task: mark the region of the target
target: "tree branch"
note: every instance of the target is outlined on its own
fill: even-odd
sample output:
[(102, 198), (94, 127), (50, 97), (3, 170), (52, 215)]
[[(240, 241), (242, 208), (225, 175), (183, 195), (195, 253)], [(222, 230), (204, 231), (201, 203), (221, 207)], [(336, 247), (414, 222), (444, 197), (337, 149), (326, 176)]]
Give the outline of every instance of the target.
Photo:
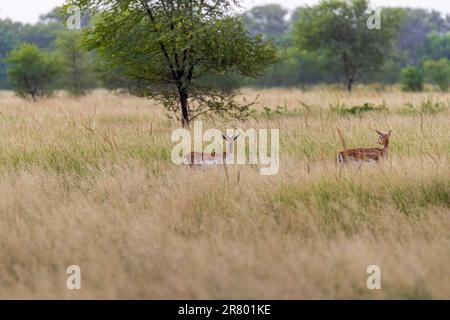
[[(174, 79), (174, 80), (178, 80), (178, 77), (169, 55), (165, 47), (163, 42), (161, 40), (157, 40), (160, 46), (164, 56), (167, 62), (171, 72)], [(159, 32), (157, 28), (155, 26), (155, 20), (150, 8), (147, 3), (143, 0), (140, 0), (141, 3), (145, 9), (148, 16), (150, 20), (153, 24), (153, 28), (155, 32)]]

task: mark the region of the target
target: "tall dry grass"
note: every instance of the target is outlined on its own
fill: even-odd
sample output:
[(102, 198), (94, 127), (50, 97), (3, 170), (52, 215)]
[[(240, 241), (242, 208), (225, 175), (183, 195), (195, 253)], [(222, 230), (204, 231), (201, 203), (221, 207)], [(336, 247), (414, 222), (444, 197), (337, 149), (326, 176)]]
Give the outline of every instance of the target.
[[(243, 91), (247, 99), (261, 95), (253, 117), (246, 124), (209, 119), (206, 126), (224, 128), (230, 126), (280, 129), (281, 143), (280, 173), (274, 176), (261, 176), (255, 166), (235, 166), (228, 169), (228, 179), (222, 169), (195, 170), (172, 166), (170, 132), (179, 125), (166, 119), (160, 107), (148, 100), (99, 91), (78, 100), (60, 96), (34, 103), (17, 98), (10, 93), (0, 93), (0, 298), (76, 298), (151, 298), (256, 298), (260, 299), (313, 298), (401, 298), (450, 298), (450, 126), (449, 93), (413, 94), (390, 89), (380, 92), (361, 86), (352, 95), (325, 87), (307, 91), (274, 89), (259, 91), (248, 89)], [(380, 165), (338, 167), (334, 155), (341, 149), (337, 128), (343, 129), (349, 147), (375, 145), (376, 136), (371, 129), (392, 130), (390, 158)], [(82, 291), (66, 290), (66, 267), (75, 264), (82, 269)], [(381, 266), (382, 290), (368, 290), (366, 267), (373, 264)], [(379, 110), (353, 115), (344, 111), (367, 103), (384, 107)]]

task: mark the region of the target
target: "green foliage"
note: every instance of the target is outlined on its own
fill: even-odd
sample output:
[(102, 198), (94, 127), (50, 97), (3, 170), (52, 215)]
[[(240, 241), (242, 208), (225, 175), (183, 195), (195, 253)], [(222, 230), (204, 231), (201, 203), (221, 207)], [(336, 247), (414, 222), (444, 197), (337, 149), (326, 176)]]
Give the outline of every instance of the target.
[(288, 48), (279, 50), (277, 62), (267, 68), (264, 73), (259, 76), (254, 80), (245, 82), (246, 83), (263, 87), (297, 87), (312, 83), (325, 82), (333, 80), (326, 72), (333, 70), (333, 65), (330, 60), (322, 55), (318, 55), (310, 52), (302, 51), (296, 48), (290, 47)]
[(450, 63), (447, 58), (443, 58), (437, 61), (431, 60), (427, 60), (423, 62), (424, 71), (426, 76), (436, 84), (438, 85), (441, 91), (447, 91), (449, 86), (450, 74)]
[(6, 69), (7, 67), (4, 59), (10, 51), (23, 42), (35, 44), (40, 48), (52, 50), (55, 38), (55, 32), (63, 28), (63, 24), (52, 21), (39, 22), (39, 23), (33, 25), (29, 24), (24, 25), (20, 23), (0, 19), (0, 89), (5, 88), (10, 89), (12, 84), (8, 82)]
[(423, 90), (423, 87), (424, 81), (422, 73), (418, 68), (414, 67), (407, 67), (401, 70), (401, 81), (403, 85), (403, 90), (408, 91), (412, 91), (414, 92)]
[(401, 113), (406, 114), (429, 114), (436, 115), (434, 114), (445, 112), (449, 107), (449, 102), (445, 103), (441, 101), (434, 99), (432, 95), (428, 95), (427, 98), (421, 100), (420, 104), (416, 106), (414, 104), (410, 103), (405, 104), (405, 108), (403, 109)]
[[(402, 14), (404, 17), (404, 22), (399, 32), (399, 40), (397, 46), (398, 50), (402, 52), (403, 56), (403, 65), (414, 64), (419, 64), (421, 60), (425, 57), (433, 59), (438, 59), (444, 56), (431, 54), (435, 51), (435, 44), (428, 41), (430, 33), (443, 34), (450, 31), (449, 17), (443, 17), (440, 12), (433, 10), (431, 11), (424, 9), (402, 8)], [(385, 8), (383, 12), (387, 10), (393, 10)]]
[(240, 75), (236, 73), (226, 73), (224, 74), (220, 74), (208, 75), (198, 78), (197, 83), (201, 86), (210, 86), (218, 89), (220, 92), (231, 93), (241, 87), (245, 84), (245, 78)]
[(427, 98), (422, 100), (420, 105), (420, 109), (422, 113), (427, 113), (434, 114), (438, 113), (443, 112), (447, 109), (448, 105), (440, 101), (434, 101), (433, 97), (430, 94)]
[(287, 32), (289, 26), (285, 19), (287, 11), (279, 5), (275, 4), (270, 4), (268, 5), (255, 7), (244, 13), (243, 18), (243, 22), (246, 28), (252, 37), (256, 37), (258, 35), (262, 35), (267, 38), (277, 40), (277, 38)]
[(31, 43), (34, 44), (40, 48), (50, 50), (54, 48), (54, 42), (56, 38), (56, 31), (60, 30), (63, 28), (59, 25), (51, 24), (49, 25), (41, 23), (38, 23), (34, 25), (25, 25), (20, 28), (20, 32), (19, 34), (21, 42)]
[(426, 38), (420, 49), (420, 55), (425, 59), (438, 60), (444, 58), (450, 59), (450, 31), (443, 34), (440, 34), (436, 32), (431, 32)]
[(330, 106), (330, 108), (332, 112), (342, 116), (352, 115), (353, 116), (357, 116), (361, 117), (363, 113), (376, 112), (387, 112), (389, 111), (385, 104), (380, 105), (376, 105), (371, 103), (364, 103), (364, 104), (360, 106), (346, 107), (346, 106), (339, 103), (338, 103), (334, 106)]
[(86, 90), (96, 86), (97, 82), (94, 71), (93, 57), (93, 53), (87, 53), (82, 46), (82, 34), (78, 31), (75, 30), (71, 31), (63, 31), (59, 32), (55, 41), (55, 45), (58, 51), (62, 55), (64, 70), (63, 85), (72, 95), (79, 96), (85, 94)]
[(381, 30), (370, 30), (367, 26), (367, 22), (373, 13), (367, 0), (324, 0), (315, 6), (302, 8), (298, 13), (299, 19), (294, 25), (294, 35), (299, 48), (326, 54), (331, 57), (339, 57), (346, 79), (348, 90), (351, 91), (353, 83), (362, 73), (372, 71), (381, 65), (387, 52), (392, 48), (401, 24), (401, 15), (399, 10), (392, 10), (383, 15)]
[(393, 55), (385, 60), (383, 64), (373, 72), (370, 72), (363, 75), (362, 79), (366, 83), (379, 83), (383, 85), (388, 84), (394, 84), (400, 82), (400, 74), (402, 67), (402, 58)]
[(233, 73), (253, 77), (275, 60), (275, 47), (262, 41), (261, 37), (251, 38), (239, 18), (232, 15), (230, 9), (234, 2), (230, 0), (197, 0), (188, 2), (179, 0), (171, 1), (169, 6), (163, 1), (110, 0), (106, 1), (84, 0), (70, 0), (67, 4), (74, 4), (99, 13), (94, 22), (94, 27), (86, 31), (85, 46), (90, 49), (97, 49), (106, 62), (114, 68), (120, 67), (124, 75), (144, 83), (141, 93), (157, 99), (162, 102), (169, 114), (175, 114), (186, 125), (197, 116), (210, 112), (225, 116), (240, 118), (245, 117), (249, 110), (249, 105), (241, 105), (234, 100), (232, 94), (228, 95), (210, 86), (204, 86), (199, 80), (206, 76)]
[(18, 45), (19, 41), (20, 41), (18, 36), (19, 24), (15, 24), (8, 20), (0, 20), (0, 88), (7, 87), (7, 81), (6, 64), (4, 59), (11, 50)]
[[(333, 3), (340, 9), (343, 2), (345, 9), (333, 13), (323, 10), (324, 15), (320, 17), (325, 23), (303, 31), (311, 36), (312, 42), (316, 42), (313, 35), (317, 35), (317, 39), (324, 39), (319, 32), (330, 31), (323, 34), (330, 37), (328, 43), (331, 50), (309, 48), (299, 44), (299, 35), (294, 25), (313, 25), (306, 17), (310, 17), (315, 7), (300, 7), (293, 14), (290, 19), (286, 19), (286, 11), (278, 5), (261, 6), (250, 9), (239, 17), (234, 17), (232, 12), (223, 15), (239, 19), (254, 41), (259, 33), (263, 39), (271, 39), (278, 49), (277, 62), (258, 73), (256, 78), (242, 76), (240, 70), (218, 70), (209, 73), (197, 68), (195, 73), (203, 73), (192, 81), (190, 89), (210, 87), (219, 92), (230, 92), (242, 86), (277, 87), (305, 87), (311, 84), (346, 81), (351, 86), (354, 82), (387, 84), (399, 82), (401, 69), (409, 65), (419, 66), (423, 61), (430, 60), (450, 59), (450, 19), (435, 11), (405, 8), (383, 8), (381, 15), (381, 30), (367, 30), (365, 18), (372, 13), (368, 10), (352, 24), (348, 25), (355, 14), (361, 11), (363, 1), (333, 0), (323, 2), (318, 6)], [(159, 91), (153, 87), (163, 87), (166, 91), (170, 86), (157, 84), (147, 79), (141, 79), (139, 74), (130, 75), (129, 65), (121, 63), (126, 57), (113, 60), (77, 49), (77, 56), (84, 61), (76, 68), (68, 62), (68, 50), (64, 55), (66, 69), (58, 87), (63, 87), (77, 95), (100, 84), (109, 89), (123, 89), (142, 96), (148, 96), (150, 91)], [(27, 25), (0, 19), (0, 89), (12, 87), (7, 78), (6, 63), (3, 59), (14, 47), (23, 42), (35, 44), (42, 49), (62, 51), (57, 39), (67, 32), (64, 22), (67, 15), (62, 8), (56, 8), (45, 15), (41, 16), (38, 23)], [(192, 27), (196, 22), (173, 16), (175, 22), (173, 32), (191, 35), (202, 31)], [(105, 11), (111, 3), (122, 3), (126, 5), (135, 3), (139, 5), (140, 1), (86, 0), (69, 0), (86, 5), (91, 8), (94, 3), (100, 7), (99, 13)], [(348, 75), (352, 75), (355, 65), (361, 65), (354, 78), (347, 76), (342, 52), (333, 49), (337, 43), (354, 48), (348, 52)], [(426, 79), (439, 85), (437, 79), (443, 75), (445, 69), (434, 69), (438, 74), (432, 77), (429, 70), (425, 70)], [(176, 39), (166, 29), (162, 29), (160, 35), (164, 43), (170, 43), (170, 39)], [(140, 36), (145, 30), (145, 23), (140, 23), (131, 30)], [(381, 39), (378, 45), (371, 40), (385, 36), (391, 40), (386, 42), (394, 45), (387, 46)], [(118, 33), (124, 39), (134, 39), (135, 36), (124, 31)], [(88, 15), (82, 15), (82, 28), (90, 25)], [(161, 26), (167, 25), (168, 21), (159, 16), (157, 18)], [(91, 15), (93, 22), (103, 19), (101, 15)], [(160, 61), (151, 52), (147, 52), (147, 56), (152, 56), (151, 61)], [(82, 81), (76, 80), (76, 73), (83, 73)], [(184, 42), (177, 40), (177, 50), (182, 48)], [(117, 17), (116, 21), (125, 31), (126, 27)], [(142, 65), (151, 60), (146, 57), (138, 63)], [(371, 58), (363, 59), (366, 54), (366, 46)], [(336, 14), (337, 18), (327, 19), (332, 14)], [(354, 59), (353, 51), (358, 54), (358, 59)], [(149, 1), (157, 5), (163, 1)], [(177, 24), (185, 24), (186, 28), (182, 28)], [(173, 50), (169, 50), (171, 55), (174, 60)], [(378, 57), (382, 51), (382, 62)], [(195, 41), (201, 39), (197, 37), (190, 40)], [(194, 32), (186, 32), (190, 27)], [(444, 91), (446, 84), (442, 82)], [(167, 70), (162, 63), (162, 69)], [(211, 45), (218, 44), (210, 41)], [(115, 22), (111, 19), (111, 26)], [(195, 108), (195, 103), (190, 104)]]
[(275, 110), (270, 109), (272, 108), (267, 107), (263, 107), (263, 110), (260, 115), (267, 119), (274, 118), (272, 117), (279, 116), (284, 116), (289, 115), (289, 110), (288, 112), (287, 107), (286, 105), (284, 106), (277, 106)]
[(31, 96), (34, 101), (38, 97), (51, 95), (56, 85), (56, 82), (61, 72), (61, 66), (60, 57), (53, 53), (49, 53), (45, 50), (39, 49), (36, 45), (24, 43), (11, 51), (6, 59), (8, 66), (8, 75), (11, 82), (14, 86), (16, 93), (20, 96)]

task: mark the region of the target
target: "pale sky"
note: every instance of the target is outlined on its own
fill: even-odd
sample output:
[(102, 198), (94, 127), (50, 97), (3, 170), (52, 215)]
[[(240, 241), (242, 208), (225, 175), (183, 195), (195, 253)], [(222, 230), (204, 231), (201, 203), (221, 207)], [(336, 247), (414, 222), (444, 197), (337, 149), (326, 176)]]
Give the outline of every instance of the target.
[[(0, 18), (9, 18), (15, 21), (30, 23), (36, 22), (41, 14), (47, 13), (53, 8), (64, 3), (64, 0), (0, 0)], [(377, 7), (384, 6), (390, 6), (417, 7), (429, 9), (433, 9), (450, 14), (450, 1), (446, 0), (372, 0), (371, 4)], [(289, 9), (293, 9), (304, 4), (315, 4), (320, 0), (243, 0), (243, 7), (247, 9), (254, 6), (272, 3), (278, 3)]]

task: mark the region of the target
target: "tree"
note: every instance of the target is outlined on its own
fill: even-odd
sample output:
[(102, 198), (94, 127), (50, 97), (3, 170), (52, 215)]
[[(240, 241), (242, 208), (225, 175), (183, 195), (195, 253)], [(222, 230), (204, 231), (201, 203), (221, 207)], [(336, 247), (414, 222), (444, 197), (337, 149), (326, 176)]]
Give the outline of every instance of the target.
[(288, 24), (285, 18), (287, 11), (280, 6), (275, 4), (268, 5), (255, 7), (248, 11), (244, 13), (243, 17), (243, 21), (245, 26), (250, 33), (251, 36), (255, 37), (260, 34), (267, 38), (273, 39), (287, 32), (288, 28)]
[[(120, 66), (112, 68), (100, 55), (95, 55), (94, 58), (95, 69), (95, 73), (102, 87), (111, 90), (125, 91), (132, 94), (139, 96), (145, 96), (145, 92), (146, 86), (142, 81), (130, 79), (130, 78), (125, 76), (123, 71)], [(144, 91), (144, 93), (140, 92)]]
[(450, 59), (450, 31), (443, 34), (439, 34), (436, 32), (431, 32), (426, 39), (419, 50), (418, 50), (420, 54), (422, 59), (428, 59), (437, 60), (443, 58)]
[(20, 43), (25, 42), (34, 44), (43, 49), (52, 50), (53, 48), (56, 32), (65, 28), (62, 20), (57, 20), (57, 15), (60, 9), (55, 9), (50, 13), (41, 17), (39, 22), (35, 24), (23, 24), (16, 22), (12, 22), (9, 20), (0, 20), (0, 88), (8, 88), (11, 86), (7, 81), (6, 64), (4, 59), (8, 53)]
[[(407, 63), (414, 64), (420, 63), (422, 51), (420, 49), (429, 36), (430, 32), (435, 32), (437, 34), (441, 34), (450, 31), (450, 19), (448, 15), (445, 20), (441, 15), (441, 13), (433, 10), (429, 11), (425, 9), (417, 9), (406, 8), (401, 9), (404, 17), (403, 21), (404, 21), (399, 31), (399, 37), (398, 46), (399, 50), (405, 54), (407, 58)], [(391, 10), (390, 8), (383, 10)]]
[(61, 54), (63, 60), (64, 70), (64, 76), (63, 85), (72, 95), (79, 96), (85, 94), (86, 90), (90, 89), (96, 85), (96, 81), (93, 64), (93, 53), (88, 53), (82, 46), (82, 34), (77, 30), (73, 30), (69, 31), (63, 31), (59, 32), (55, 41), (55, 45), (57, 49)]
[(9, 53), (6, 59), (8, 66), (8, 73), (9, 79), (15, 88), (17, 95), (24, 97), (30, 95), (34, 101), (41, 96), (47, 96), (51, 95), (55, 86), (61, 70), (61, 66), (59, 57), (52, 53), (39, 49), (36, 45), (32, 44), (23, 43)]
[(146, 83), (146, 94), (162, 102), (166, 110), (180, 118), (183, 126), (187, 126), (192, 119), (209, 112), (241, 119), (249, 113), (249, 104), (245, 105), (238, 103), (233, 94), (226, 94), (208, 86), (201, 85), (199, 80), (205, 76), (217, 74), (236, 73), (248, 76), (255, 76), (275, 59), (275, 47), (262, 41), (261, 37), (251, 38), (238, 17), (231, 14), (232, 6), (239, 4), (237, 0), (69, 0), (67, 4), (73, 4), (98, 13), (93, 22), (94, 26), (86, 31), (85, 43), (88, 49), (96, 49), (112, 67), (120, 67), (126, 76)]
[(298, 19), (294, 25), (294, 31), (297, 44), (300, 48), (326, 54), (331, 57), (340, 57), (341, 65), (346, 79), (348, 91), (352, 90), (353, 84), (363, 72), (372, 72), (382, 65), (385, 55), (391, 50), (396, 39), (398, 29), (401, 23), (400, 11), (390, 10), (387, 15), (382, 13), (382, 25), (380, 30), (367, 28), (368, 21), (374, 12), (369, 9), (369, 4), (367, 0), (324, 0), (317, 5), (303, 8), (297, 11)]
[(248, 83), (250, 85), (255, 85), (263, 87), (296, 87), (303, 86), (307, 84), (322, 82), (328, 82), (331, 80), (330, 75), (330, 68), (328, 65), (328, 61), (323, 60), (321, 56), (310, 52), (302, 51), (293, 47), (283, 49), (279, 49), (277, 62), (269, 67), (267, 69), (262, 75), (258, 76), (255, 80)]
[(447, 58), (443, 58), (437, 61), (431, 60), (425, 60), (423, 63), (425, 75), (435, 83), (438, 85), (441, 91), (447, 91), (449, 86), (450, 74), (450, 63)]
[(7, 79), (6, 64), (4, 59), (10, 51), (16, 47), (20, 40), (18, 36), (18, 31), (20, 27), (20, 24), (14, 23), (9, 20), (0, 20), (0, 88), (8, 88)]
[(423, 89), (423, 77), (422, 73), (418, 68), (414, 67), (407, 67), (401, 70), (401, 81), (403, 85), (403, 90), (406, 91), (411, 91), (415, 92), (424, 90)]
[(19, 32), (19, 36), (22, 42), (30, 43), (36, 45), (40, 48), (49, 50), (53, 49), (53, 45), (56, 37), (55, 31), (63, 29), (59, 24), (50, 24), (38, 23), (36, 24), (28, 24), (21, 27)]

